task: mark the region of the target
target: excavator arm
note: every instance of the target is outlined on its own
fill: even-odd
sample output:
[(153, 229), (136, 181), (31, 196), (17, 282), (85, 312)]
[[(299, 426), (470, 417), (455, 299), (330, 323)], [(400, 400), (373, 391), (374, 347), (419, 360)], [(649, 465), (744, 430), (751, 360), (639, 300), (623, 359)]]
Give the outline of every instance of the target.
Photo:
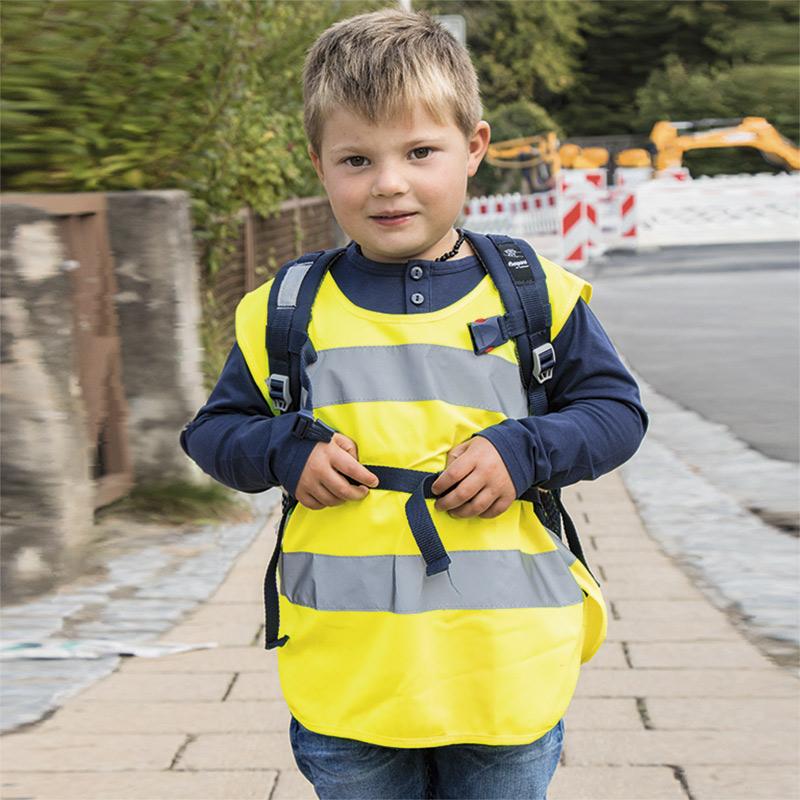
[(655, 124), (649, 136), (656, 148), (655, 165), (657, 170), (681, 166), (684, 153), (695, 149), (749, 147), (759, 150), (769, 162), (790, 170), (800, 170), (800, 149), (780, 134), (766, 119), (758, 117), (746, 117), (742, 119), (720, 120), (711, 119), (685, 122), (659, 121)]

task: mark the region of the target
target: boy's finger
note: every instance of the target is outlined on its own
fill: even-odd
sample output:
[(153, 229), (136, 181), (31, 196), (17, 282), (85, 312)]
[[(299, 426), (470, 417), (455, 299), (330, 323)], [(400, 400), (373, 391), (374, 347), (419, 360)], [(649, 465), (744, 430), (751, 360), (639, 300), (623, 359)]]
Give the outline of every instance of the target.
[(332, 440), (335, 444), (358, 460), (358, 451), (356, 443), (351, 439), (343, 434), (337, 432), (334, 436)]
[(465, 457), (463, 458), (456, 458), (434, 482), (431, 488), (435, 495), (441, 495), (469, 474), (475, 467), (474, 461)]
[(333, 469), (325, 477), (322, 483), (327, 490), (343, 501), (350, 500), (360, 500), (364, 498), (369, 491), (368, 487), (361, 484), (353, 485), (340, 473)]
[(352, 479), (357, 483), (373, 488), (378, 487), (378, 478), (355, 459), (346, 452), (340, 452), (331, 459), (331, 463), (334, 468), (345, 476)]
[(477, 475), (473, 472), (458, 483), (453, 490), (436, 500), (434, 507), (440, 511), (449, 511), (460, 507), (465, 504), (470, 502), (480, 492), (486, 488), (485, 482)]
[(468, 443), (465, 442), (458, 445), (452, 449), (448, 452), (447, 457), (446, 466), (449, 467), (451, 463), (461, 455), (466, 449)]
[(320, 481), (321, 482), (314, 487), (314, 495), (323, 505), (327, 507), (340, 505), (344, 503), (344, 499), (340, 498), (330, 491), (328, 487)]

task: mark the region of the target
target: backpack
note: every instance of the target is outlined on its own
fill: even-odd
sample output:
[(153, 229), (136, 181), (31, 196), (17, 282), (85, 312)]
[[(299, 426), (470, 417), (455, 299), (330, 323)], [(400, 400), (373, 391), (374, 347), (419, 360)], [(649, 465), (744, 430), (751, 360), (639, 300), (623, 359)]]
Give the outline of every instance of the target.
[[(483, 235), (464, 231), (479, 260), (496, 285), (507, 313), (468, 323), (475, 353), (478, 357), (513, 338), (517, 349), (521, 380), (527, 394), (529, 415), (543, 415), (549, 410), (545, 383), (552, 378), (556, 357), (550, 338), (551, 311), (544, 270), (529, 243), (503, 235)], [(306, 366), (316, 360), (316, 353), (308, 335), (311, 308), (324, 275), (345, 248), (308, 253), (280, 267), (269, 294), (266, 345), (270, 374), (266, 381), (270, 398), (278, 412), (298, 411), (293, 431), (300, 437), (329, 442), (335, 431), (313, 415), (312, 387), (306, 375)], [(411, 475), (397, 475), (412, 470), (384, 470), (370, 466), (383, 487), (412, 493), (405, 510), (413, 533), (426, 562), (428, 575), (445, 570), (449, 561), (423, 500), (434, 497), (429, 488), (439, 474), (431, 472), (421, 488)], [(590, 572), (577, 531), (562, 502), (560, 489), (548, 490), (532, 487), (517, 499), (531, 501), (542, 524), (560, 538)], [(279, 637), (279, 604), (277, 586), (277, 568), (286, 521), (298, 501), (284, 491), (276, 544), (266, 572), (264, 584), (266, 650), (284, 645), (289, 636)]]

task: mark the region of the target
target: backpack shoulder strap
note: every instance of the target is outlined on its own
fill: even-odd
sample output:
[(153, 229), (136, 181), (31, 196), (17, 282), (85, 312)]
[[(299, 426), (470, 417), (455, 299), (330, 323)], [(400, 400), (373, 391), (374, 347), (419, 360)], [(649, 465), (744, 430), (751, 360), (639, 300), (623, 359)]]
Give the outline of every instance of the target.
[(507, 313), (501, 317), (495, 317), (470, 323), (470, 329), (476, 354), (483, 354), (513, 337), (516, 342), (522, 380), (528, 395), (529, 414), (534, 415), (547, 414), (548, 404), (545, 383), (552, 378), (555, 361), (555, 353), (550, 340), (552, 315), (544, 270), (533, 248), (523, 240), (500, 235), (485, 236), (465, 231), (475, 251), (497, 286)]
[(313, 303), (326, 272), (335, 259), (343, 252), (344, 247), (308, 253), (295, 261), (288, 262), (281, 267), (271, 287), (268, 302), (266, 345), (270, 374), (267, 379), (267, 386), (271, 400), (279, 412), (294, 411), (310, 406), (310, 387), (305, 376), (305, 366), (316, 358), (313, 348), (308, 338), (308, 329)]

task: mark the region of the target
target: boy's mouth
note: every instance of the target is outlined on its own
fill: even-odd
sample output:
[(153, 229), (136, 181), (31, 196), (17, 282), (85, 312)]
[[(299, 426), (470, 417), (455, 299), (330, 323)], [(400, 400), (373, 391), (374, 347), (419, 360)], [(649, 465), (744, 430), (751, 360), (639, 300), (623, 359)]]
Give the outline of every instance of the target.
[(370, 218), (379, 224), (386, 225), (395, 225), (400, 224), (408, 220), (415, 216), (416, 212), (408, 212), (400, 211), (398, 212), (386, 212), (382, 214), (371, 215)]

